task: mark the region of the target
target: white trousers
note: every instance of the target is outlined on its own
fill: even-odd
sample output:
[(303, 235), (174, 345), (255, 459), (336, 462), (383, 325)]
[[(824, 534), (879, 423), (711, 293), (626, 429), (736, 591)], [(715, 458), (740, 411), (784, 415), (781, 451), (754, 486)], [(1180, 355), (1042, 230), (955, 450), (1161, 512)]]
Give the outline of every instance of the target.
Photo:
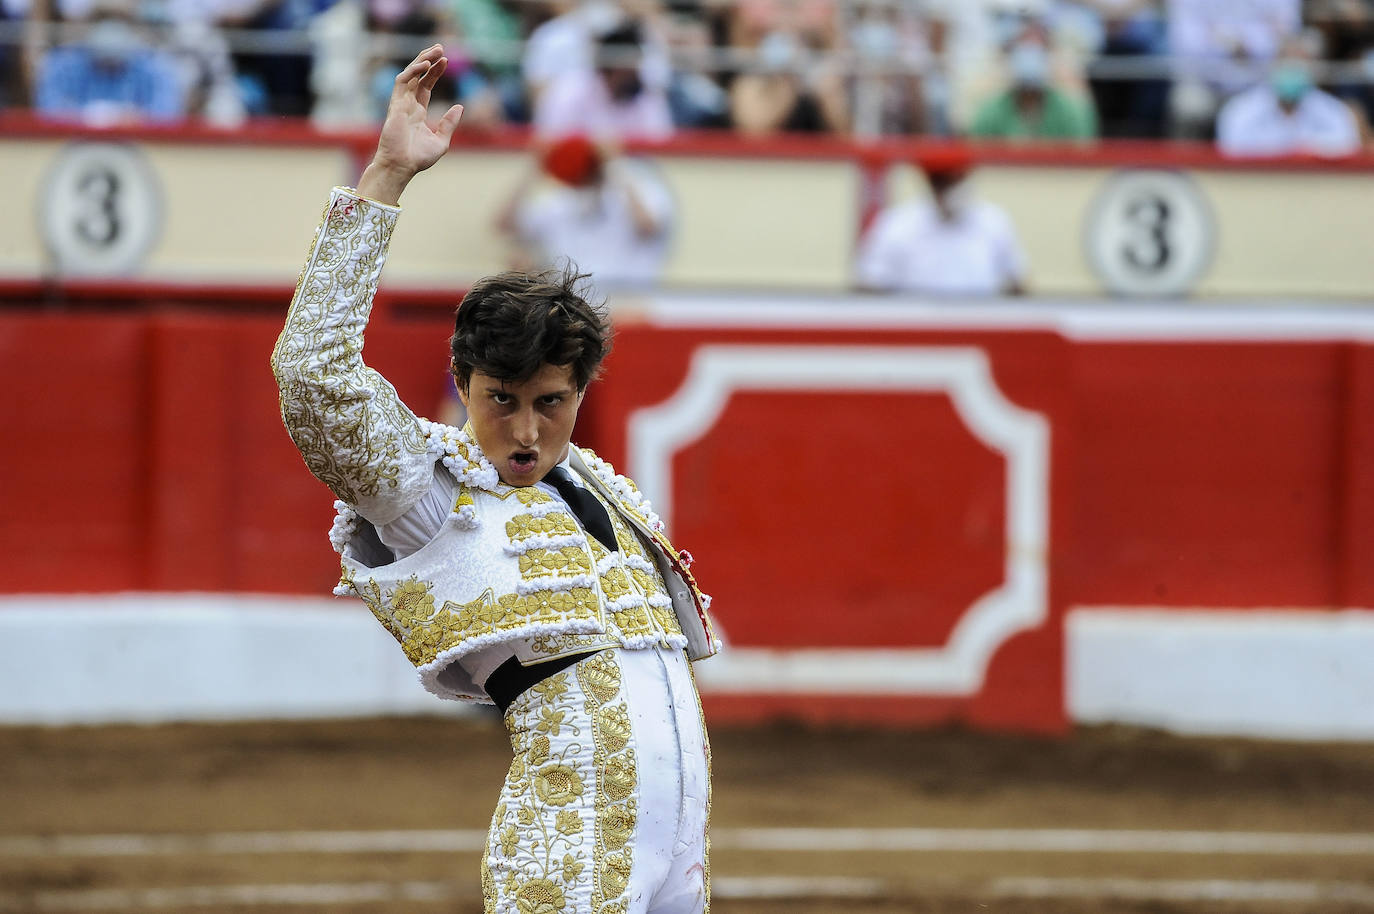
[(486, 914), (705, 914), (709, 909), (708, 815), (709, 811), (709, 750), (689, 662), (681, 650), (654, 649), (604, 650), (545, 680), (518, 697), (505, 714), (514, 757), (492, 822), (482, 872)]

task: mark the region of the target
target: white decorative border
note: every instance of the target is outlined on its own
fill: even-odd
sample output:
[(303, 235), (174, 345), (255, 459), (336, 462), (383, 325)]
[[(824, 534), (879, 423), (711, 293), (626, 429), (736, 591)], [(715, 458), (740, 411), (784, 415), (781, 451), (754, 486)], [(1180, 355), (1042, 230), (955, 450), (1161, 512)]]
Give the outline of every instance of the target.
[(1040, 625), (1046, 617), (1050, 429), (1044, 416), (1009, 403), (995, 383), (986, 354), (976, 347), (866, 346), (710, 345), (696, 350), (682, 386), (665, 403), (633, 412), (628, 421), (628, 447), (633, 479), (654, 502), (666, 524), (672, 522), (672, 455), (709, 432), (734, 391), (913, 391), (946, 393), (972, 435), (1007, 459), (1005, 582), (976, 601), (961, 617), (946, 644), (938, 648), (773, 650), (733, 648), (699, 668), (702, 687), (711, 691), (876, 694), (974, 694), (981, 688), (991, 656), (1011, 635)]

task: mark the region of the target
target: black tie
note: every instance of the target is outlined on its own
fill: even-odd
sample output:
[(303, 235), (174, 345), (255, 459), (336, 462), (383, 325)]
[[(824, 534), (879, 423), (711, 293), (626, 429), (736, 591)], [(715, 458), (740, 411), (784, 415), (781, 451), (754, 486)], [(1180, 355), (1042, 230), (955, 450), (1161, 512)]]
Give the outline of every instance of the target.
[(618, 550), (610, 518), (604, 506), (591, 492), (575, 483), (568, 470), (560, 466), (555, 466), (542, 480), (554, 486), (587, 531), (597, 538), (609, 550), (614, 552)]

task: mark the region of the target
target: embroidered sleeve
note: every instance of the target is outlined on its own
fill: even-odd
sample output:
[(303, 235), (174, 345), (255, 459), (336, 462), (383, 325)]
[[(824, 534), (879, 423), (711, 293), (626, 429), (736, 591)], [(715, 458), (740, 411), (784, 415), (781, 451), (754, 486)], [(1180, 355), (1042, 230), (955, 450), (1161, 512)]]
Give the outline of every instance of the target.
[(373, 524), (387, 524), (403, 513), (430, 488), (434, 463), (427, 451), (427, 432), (423, 423), (400, 400), (393, 386), (361, 360), (364, 332), (399, 209), (362, 198), (349, 189), (335, 187), (303, 270), (270, 362), (279, 387), (282, 420), (311, 472)]

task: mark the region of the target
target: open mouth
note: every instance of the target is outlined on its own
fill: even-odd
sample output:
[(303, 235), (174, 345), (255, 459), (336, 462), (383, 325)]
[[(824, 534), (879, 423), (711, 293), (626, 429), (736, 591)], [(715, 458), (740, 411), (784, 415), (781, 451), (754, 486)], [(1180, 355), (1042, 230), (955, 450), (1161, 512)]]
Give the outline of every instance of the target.
[(509, 460), (510, 467), (518, 474), (524, 475), (533, 471), (537, 462), (537, 453), (530, 451), (517, 451), (510, 455)]

